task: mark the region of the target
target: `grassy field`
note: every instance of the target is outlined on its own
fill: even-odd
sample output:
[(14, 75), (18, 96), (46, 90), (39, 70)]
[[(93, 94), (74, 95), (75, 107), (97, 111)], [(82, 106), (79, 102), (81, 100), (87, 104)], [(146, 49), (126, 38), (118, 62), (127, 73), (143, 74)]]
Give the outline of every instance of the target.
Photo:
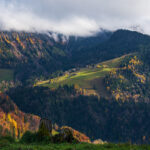
[(43, 86), (51, 88), (56, 88), (61, 85), (61, 86), (66, 85), (77, 85), (79, 88), (87, 90), (90, 93), (97, 93), (99, 96), (101, 93), (107, 95), (104, 91), (107, 91), (101, 87), (103, 87), (102, 79), (112, 71), (117, 69), (126, 56), (123, 56), (121, 57), (107, 61), (100, 63), (96, 64), (93, 66), (89, 66), (85, 68), (82, 68), (77, 71), (73, 72), (67, 72), (62, 76), (44, 81), (40, 81), (35, 84), (35, 86)]
[(0, 69), (0, 82), (4, 80), (7, 81), (13, 80), (14, 71), (9, 69)]
[(86, 144), (87, 143), (83, 144), (40, 144), (42, 145), (35, 144), (29, 145), (31, 144), (21, 144), (17, 143), (13, 144), (5, 143), (0, 143), (0, 149), (3, 150), (150, 150), (150, 146), (148, 145), (138, 145), (122, 144), (106, 144), (102, 145)]
[(88, 69), (90, 68), (81, 69), (77, 72), (71, 73), (66, 74), (60, 77), (44, 81), (40, 82), (39, 82), (35, 85), (40, 86), (44, 86), (52, 88), (56, 88), (61, 85), (61, 86), (66, 85), (77, 85), (81, 88), (88, 89), (92, 89), (93, 87), (91, 83), (91, 81), (97, 78), (101, 78), (108, 74), (108, 73), (114, 69), (115, 68), (106, 68), (100, 67), (102, 68), (94, 68)]
[(56, 88), (60, 85), (66, 85), (64, 84), (70, 85), (77, 84), (83, 88), (88, 87), (89, 87), (90, 81), (95, 79), (104, 77), (105, 76), (111, 71), (114, 69), (118, 69), (117, 68), (125, 56), (122, 56), (122, 57), (111, 60), (97, 64), (94, 67), (90, 66), (86, 68), (82, 68), (79, 70), (75, 72), (70, 72), (72, 73), (67, 72), (62, 76), (52, 79), (44, 81), (37, 82), (36, 85), (39, 86), (47, 86), (52, 88)]

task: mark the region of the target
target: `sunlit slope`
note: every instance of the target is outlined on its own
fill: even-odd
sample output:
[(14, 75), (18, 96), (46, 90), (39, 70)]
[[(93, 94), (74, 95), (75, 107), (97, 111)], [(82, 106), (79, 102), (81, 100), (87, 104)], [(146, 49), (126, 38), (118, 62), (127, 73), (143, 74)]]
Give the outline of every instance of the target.
[(69, 85), (75, 85), (79, 88), (83, 89), (88, 90), (88, 93), (84, 92), (87, 94), (85, 95), (92, 94), (98, 94), (102, 93), (105, 94), (105, 90), (103, 88), (103, 83), (102, 79), (112, 71), (117, 69), (120, 65), (123, 60), (127, 57), (129, 57), (127, 55), (114, 59), (93, 65), (88, 66), (85, 68), (78, 69), (74, 69), (70, 71), (66, 71), (63, 76), (62, 76), (44, 81), (40, 81), (35, 84), (35, 86), (44, 86), (52, 88), (57, 88), (58, 86)]

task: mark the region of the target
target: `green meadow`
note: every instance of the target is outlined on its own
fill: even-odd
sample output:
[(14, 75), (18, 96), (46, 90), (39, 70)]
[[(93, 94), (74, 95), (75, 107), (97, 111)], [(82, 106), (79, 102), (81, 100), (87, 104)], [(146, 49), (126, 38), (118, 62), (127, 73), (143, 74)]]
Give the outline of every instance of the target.
[(113, 70), (116, 70), (119, 66), (126, 56), (123, 56), (121, 57), (107, 61), (100, 63), (96, 64), (93, 66), (89, 66), (85, 68), (82, 68), (77, 71), (73, 72), (67, 72), (62, 76), (44, 81), (40, 81), (35, 84), (35, 86), (45, 86), (51, 88), (57, 88), (58, 86), (69, 85), (77, 85), (81, 88), (88, 89), (93, 89), (93, 87), (97, 82), (95, 81), (103, 78), (107, 75)]

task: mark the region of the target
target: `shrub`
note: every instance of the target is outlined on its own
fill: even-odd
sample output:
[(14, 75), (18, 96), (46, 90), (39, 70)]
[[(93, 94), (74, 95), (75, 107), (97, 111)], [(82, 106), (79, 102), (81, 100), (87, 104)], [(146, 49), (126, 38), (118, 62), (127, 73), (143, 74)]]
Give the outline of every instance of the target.
[(7, 140), (5, 139), (1, 139), (3, 140), (0, 140), (0, 148), (2, 148), (9, 145), (11, 143)]
[(51, 138), (52, 140), (51, 136), (41, 134), (41, 132), (37, 132), (36, 136), (37, 134), (36, 139), (36, 141), (42, 143), (50, 143), (52, 141)]
[(43, 122), (40, 124), (39, 131), (38, 132), (39, 136), (43, 137), (47, 136), (51, 136), (51, 133), (45, 122)]
[(5, 137), (0, 137), (0, 141), (5, 140), (9, 142), (10, 143), (14, 143), (15, 141), (15, 139), (13, 137), (9, 136), (3, 136)]
[(7, 146), (11, 143), (14, 143), (15, 141), (15, 139), (14, 138), (10, 136), (5, 136), (7, 137), (0, 137), (0, 148)]
[(26, 131), (22, 137), (20, 141), (20, 142), (25, 143), (32, 143), (36, 142), (37, 137), (36, 133), (33, 133), (29, 131)]
[(38, 142), (50, 143), (49, 142), (51, 141), (52, 133), (51, 135), (52, 126), (50, 121), (48, 120), (43, 120), (40, 122), (39, 131), (37, 133), (37, 138)]
[(42, 135), (41, 134), (40, 132), (34, 133), (33, 133), (29, 131), (25, 132), (25, 133), (22, 137), (20, 141), (22, 143), (50, 143), (51, 141), (51, 137), (50, 136), (46, 136)]

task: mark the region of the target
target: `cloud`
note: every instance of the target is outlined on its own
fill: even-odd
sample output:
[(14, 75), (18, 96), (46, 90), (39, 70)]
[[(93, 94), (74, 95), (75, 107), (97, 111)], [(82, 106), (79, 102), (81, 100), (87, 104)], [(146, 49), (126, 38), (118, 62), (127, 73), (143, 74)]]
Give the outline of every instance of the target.
[(150, 0), (0, 0), (0, 28), (3, 30), (31, 31), (42, 32), (52, 31), (57, 32), (68, 35), (72, 35), (87, 36), (93, 34), (97, 32), (102, 28), (110, 30), (115, 30), (119, 28), (124, 28), (136, 30), (142, 29), (145, 33), (150, 34), (150, 30), (149, 26), (150, 20)]

